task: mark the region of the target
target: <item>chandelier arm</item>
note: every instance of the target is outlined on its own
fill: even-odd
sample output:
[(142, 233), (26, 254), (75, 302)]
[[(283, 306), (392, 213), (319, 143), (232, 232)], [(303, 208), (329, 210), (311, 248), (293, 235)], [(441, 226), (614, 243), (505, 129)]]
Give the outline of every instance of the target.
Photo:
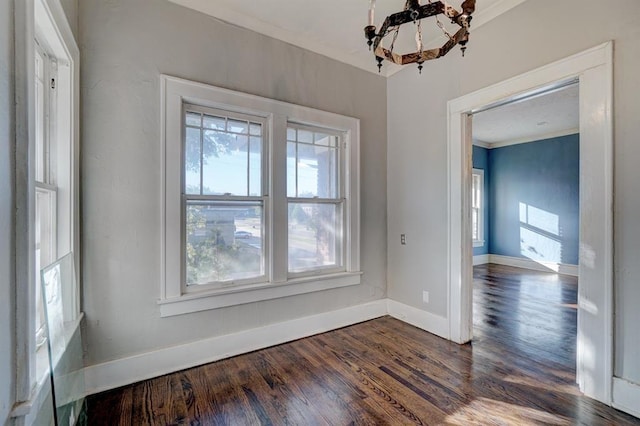
[(468, 37), (468, 32), (465, 28), (461, 28), (458, 32), (440, 48), (440, 55), (438, 56), (443, 56), (447, 54), (452, 48), (462, 41), (465, 41)]
[(403, 56), (392, 52), (389, 50), (381, 46), (379, 46), (374, 52), (377, 57), (383, 58), (391, 62), (399, 65), (403, 65)]
[(382, 40), (387, 34), (390, 27), (390, 22), (389, 17), (387, 17), (384, 22), (374, 40), (373, 47), (374, 52), (376, 51)]

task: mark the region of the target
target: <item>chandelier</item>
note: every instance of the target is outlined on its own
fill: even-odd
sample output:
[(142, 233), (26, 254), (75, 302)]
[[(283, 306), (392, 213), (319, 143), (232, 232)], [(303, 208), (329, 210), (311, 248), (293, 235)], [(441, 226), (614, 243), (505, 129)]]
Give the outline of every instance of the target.
[[(434, 1), (428, 0), (427, 4), (421, 5), (419, 0), (406, 0), (404, 10), (387, 16), (377, 33), (374, 23), (374, 13), (376, 0), (370, 0), (369, 19), (368, 25), (364, 29), (365, 35), (369, 49), (373, 49), (379, 72), (385, 59), (395, 64), (402, 65), (417, 63), (419, 72), (421, 73), (424, 61), (438, 58), (447, 54), (455, 45), (460, 44), (463, 57), (468, 40), (471, 15), (475, 9), (475, 0), (465, 0), (461, 6), (462, 12), (458, 11), (444, 1)], [(443, 32), (448, 39), (442, 47), (424, 50), (422, 35), (422, 19), (435, 16), (437, 25)], [(412, 22), (416, 28), (416, 38), (417, 52), (402, 55), (394, 52), (394, 47), (401, 25)], [(461, 27), (454, 35), (450, 34), (439, 19), (441, 14), (450, 19), (452, 23), (456, 24)], [(389, 34), (393, 34), (391, 43), (388, 49), (382, 46), (382, 41)]]

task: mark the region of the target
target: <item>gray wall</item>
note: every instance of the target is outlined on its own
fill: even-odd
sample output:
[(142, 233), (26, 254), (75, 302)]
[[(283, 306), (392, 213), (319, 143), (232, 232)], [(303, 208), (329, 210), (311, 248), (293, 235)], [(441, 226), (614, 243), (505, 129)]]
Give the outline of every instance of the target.
[(0, 425), (8, 424), (8, 417), (14, 402), (14, 352), (15, 348), (14, 335), (14, 308), (15, 304), (14, 283), (13, 231), (14, 227), (13, 215), (14, 207), (13, 189), (14, 181), (14, 105), (13, 72), (14, 62), (13, 49), (13, 1), (0, 1), (0, 8)]
[[(87, 319), (86, 338), (90, 365), (156, 349), (346, 307), (386, 297), (386, 79), (267, 37), (222, 22), (163, 0), (82, 0), (79, 5), (82, 70), (82, 225), (84, 310)], [(362, 250), (363, 285), (161, 319), (157, 302), (159, 296), (160, 262), (160, 106), (159, 73), (172, 75), (270, 98), (361, 118)]]
[(66, 16), (68, 23), (77, 42), (78, 39), (78, 0), (59, 0), (62, 6)]
[(533, 260), (578, 265), (579, 227), (579, 134), (565, 136), (527, 143), (507, 146), (489, 150), (488, 155), (491, 180), (487, 188), (491, 200), (489, 204), (490, 235), (489, 254), (528, 258)]
[[(412, 66), (392, 76), (388, 82), (388, 171), (389, 241), (388, 254), (389, 298), (441, 315), (446, 315), (446, 253), (441, 249), (447, 245), (446, 225), (447, 219), (447, 101), (611, 40), (615, 40), (614, 69), (614, 150), (615, 296), (615, 375), (640, 384), (640, 334), (636, 331), (640, 318), (640, 286), (638, 282), (640, 275), (640, 228), (637, 224), (640, 207), (640, 194), (637, 190), (640, 173), (637, 163), (640, 153), (637, 136), (640, 132), (640, 104), (637, 99), (640, 87), (637, 71), (640, 67), (640, 3), (636, 0), (611, 0), (604, 12), (600, 2), (575, 0), (532, 0), (523, 3), (480, 28), (473, 30), (465, 59), (455, 50), (444, 58), (426, 63), (421, 76)], [(429, 290), (431, 303), (427, 306), (419, 303), (422, 290)], [(408, 246), (399, 246), (399, 234), (407, 232)]]

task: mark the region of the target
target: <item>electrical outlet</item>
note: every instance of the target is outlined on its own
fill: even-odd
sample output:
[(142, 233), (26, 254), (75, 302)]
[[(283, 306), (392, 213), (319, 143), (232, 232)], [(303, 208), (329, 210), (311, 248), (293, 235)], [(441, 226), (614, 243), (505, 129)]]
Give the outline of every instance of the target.
[(406, 245), (406, 234), (401, 234), (400, 238), (401, 242), (401, 245)]
[(423, 302), (425, 303), (429, 303), (429, 292), (427, 291), (423, 291)]

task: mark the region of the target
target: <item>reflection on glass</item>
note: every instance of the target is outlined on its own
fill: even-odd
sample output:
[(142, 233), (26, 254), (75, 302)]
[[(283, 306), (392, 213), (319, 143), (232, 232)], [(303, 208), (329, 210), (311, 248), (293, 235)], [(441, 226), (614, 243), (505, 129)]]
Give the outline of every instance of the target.
[[(263, 137), (262, 124), (253, 122), (190, 112), (186, 112), (184, 140), (184, 195), (218, 195), (259, 196), (263, 195), (262, 184), (262, 167)], [(202, 126), (197, 120), (202, 119)]]
[(244, 121), (229, 119), (227, 125), (227, 131), (234, 133), (247, 134), (248, 132), (248, 122)]
[(261, 136), (262, 134), (262, 127), (260, 124), (256, 123), (251, 123), (250, 126), (250, 134), (256, 136)]
[(261, 178), (262, 174), (262, 138), (260, 137), (251, 136), (249, 140), (249, 196), (262, 196), (262, 182)]
[(243, 135), (234, 135), (216, 131), (204, 130), (203, 174), (203, 194), (215, 194), (248, 195), (248, 137)]
[(339, 197), (338, 184), (339, 175), (338, 166), (338, 137), (321, 133), (289, 128), (288, 132), (287, 153), (287, 196), (295, 198), (319, 198), (330, 199)]
[(199, 129), (187, 127), (185, 135), (186, 139), (185, 144), (185, 165), (184, 169), (185, 177), (185, 193), (190, 194), (201, 194), (200, 180), (201, 160), (201, 130)]
[(225, 127), (226, 119), (222, 117), (217, 117), (208, 115), (204, 115), (203, 123), (203, 127), (205, 128), (219, 130), (225, 130)]
[(287, 142), (287, 197), (297, 197), (297, 169), (296, 165), (297, 161), (297, 146), (295, 142)]
[(187, 126), (191, 126), (200, 127), (201, 125), (201, 114), (199, 113), (187, 112), (185, 118), (185, 122)]
[(77, 302), (69, 297), (74, 293), (75, 283), (73, 255), (70, 253), (44, 269), (41, 274), (42, 290), (47, 326), (49, 356), (56, 421), (57, 425), (72, 425), (85, 423), (84, 401), (84, 393), (83, 354), (80, 327), (75, 316)]
[(186, 212), (186, 273), (187, 285), (198, 285), (256, 278), (264, 275), (264, 270), (263, 207), (261, 202), (240, 202), (188, 201)]
[(342, 219), (341, 204), (302, 203), (290, 202), (288, 210), (288, 248), (289, 272), (302, 272), (308, 270), (322, 268), (336, 268), (342, 266), (341, 239)]

